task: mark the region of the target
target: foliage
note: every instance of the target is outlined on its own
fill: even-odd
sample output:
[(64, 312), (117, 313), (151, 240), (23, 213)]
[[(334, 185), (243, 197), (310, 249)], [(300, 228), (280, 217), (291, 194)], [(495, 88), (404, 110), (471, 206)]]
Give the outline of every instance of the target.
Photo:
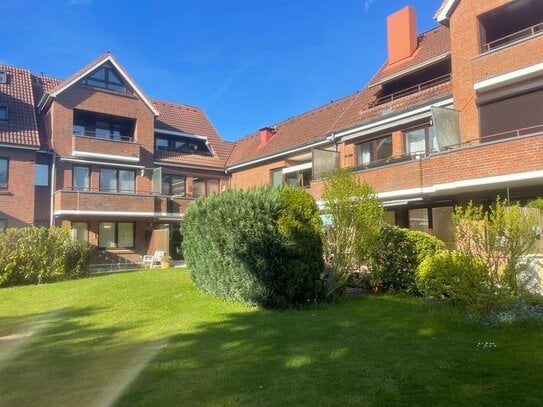
[(481, 260), (469, 254), (454, 252), (440, 252), (429, 256), (418, 266), (416, 274), (417, 287), (420, 293), (425, 296), (442, 300), (448, 301), (454, 304), (464, 305), (473, 310), (478, 310), (485, 303), (485, 298), (489, 295), (489, 291), (486, 282), (487, 269)]
[(330, 224), (325, 229), (325, 257), (328, 263), (326, 278), (326, 288), (328, 296), (339, 293), (345, 288), (351, 272), (360, 269), (361, 265), (366, 262), (375, 249), (377, 240), (383, 223), (384, 210), (381, 202), (372, 188), (366, 181), (362, 182), (355, 178), (349, 170), (339, 170), (324, 179), (324, 187), (322, 195), (326, 213), (330, 218)]
[(89, 263), (90, 251), (87, 245), (79, 242), (72, 242), (69, 230), (65, 228), (41, 228), (32, 227), (28, 228), (11, 228), (4, 233), (0, 233), (0, 287), (27, 284), (38, 284), (53, 281), (64, 278), (75, 278), (85, 276), (89, 273)]
[(535, 232), (540, 223), (534, 214), (525, 210), (518, 204), (509, 205), (498, 197), (495, 203), (488, 211), (481, 206), (477, 206), (470, 202), (465, 208), (457, 207), (453, 216), (458, 251), (469, 253), (481, 259), (488, 271), (487, 283), (491, 292), (497, 292), (504, 289), (514, 296), (519, 294), (524, 290), (520, 277), (527, 266), (526, 257), (533, 250), (537, 237)]
[(427, 256), (445, 249), (445, 243), (435, 237), (423, 232), (405, 229), (385, 224), (382, 228), (379, 236), (377, 240), (377, 246), (373, 254), (370, 259), (370, 278), (373, 285), (382, 284), (385, 290), (405, 291), (411, 293), (416, 293), (415, 273), (418, 266)]
[(531, 208), (538, 209), (542, 211), (543, 211), (543, 199), (542, 197), (538, 197), (538, 198), (530, 202), (526, 205), (526, 207)]
[(187, 209), (183, 229), (183, 251), (194, 282), (202, 290), (222, 298), (274, 307), (305, 303), (319, 296), (321, 291), (320, 277), (322, 272), (322, 242), (320, 234), (318, 212), (313, 199), (303, 190), (255, 188), (243, 191), (232, 190), (193, 202)]

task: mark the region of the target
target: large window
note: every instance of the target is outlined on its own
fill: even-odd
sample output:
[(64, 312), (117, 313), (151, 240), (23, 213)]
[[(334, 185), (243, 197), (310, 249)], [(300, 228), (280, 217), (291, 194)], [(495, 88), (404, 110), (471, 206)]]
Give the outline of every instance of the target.
[(164, 174), (162, 178), (162, 194), (172, 196), (185, 196), (186, 190), (185, 188), (186, 184), (186, 177), (184, 176), (178, 175)]
[(77, 136), (82, 136), (93, 137), (117, 141), (132, 141), (134, 136), (135, 120), (129, 118), (117, 116), (101, 114), (88, 111), (78, 110), (74, 110), (73, 125), (73, 134)]
[(172, 151), (187, 154), (194, 154), (210, 156), (212, 155), (211, 151), (208, 146), (206, 140), (201, 138), (176, 135), (166, 135), (161, 133), (159, 134), (155, 134), (155, 150)]
[(93, 87), (98, 88), (106, 89), (118, 92), (126, 93), (127, 89), (120, 75), (109, 66), (103, 66), (96, 71), (90, 76), (83, 80), (83, 84)]
[(208, 196), (219, 193), (219, 181), (215, 179), (209, 179), (193, 178), (193, 197), (195, 198), (203, 196)]
[(90, 168), (83, 166), (73, 166), (72, 181), (73, 191), (89, 191), (90, 187)]
[(133, 248), (134, 244), (135, 224), (132, 222), (100, 222), (99, 226), (98, 247), (103, 249), (106, 248)]
[(404, 131), (406, 153), (415, 156), (425, 155), (432, 152), (438, 151), (438, 146), (434, 126), (426, 126)]
[(8, 184), (8, 177), (9, 159), (5, 158), (0, 158), (0, 188), (7, 188)]
[(88, 243), (88, 223), (86, 222), (72, 222), (72, 236), (74, 240), (86, 243)]
[(9, 118), (9, 112), (8, 107), (4, 105), (0, 105), (0, 121), (7, 121)]
[(358, 165), (366, 165), (376, 161), (383, 160), (392, 157), (392, 136), (388, 134), (388, 136), (362, 143), (357, 145), (357, 161)]
[(118, 169), (100, 168), (100, 192), (135, 193), (135, 172), (132, 170), (122, 170)]
[(37, 163), (35, 167), (35, 185), (38, 186), (48, 187), (50, 182), (49, 177), (50, 179), (49, 165), (47, 164), (39, 164)]

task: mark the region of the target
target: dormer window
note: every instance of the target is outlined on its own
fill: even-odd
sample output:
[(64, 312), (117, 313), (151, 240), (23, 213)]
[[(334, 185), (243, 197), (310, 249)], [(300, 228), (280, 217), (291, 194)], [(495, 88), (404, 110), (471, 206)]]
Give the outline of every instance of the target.
[(7, 106), (5, 105), (0, 105), (0, 121), (5, 121), (9, 120), (9, 111)]
[(104, 89), (111, 90), (116, 92), (127, 93), (127, 88), (120, 76), (111, 66), (104, 65), (88, 77), (84, 79), (82, 83), (87, 86)]
[(6, 71), (0, 70), (0, 84), (6, 84), (7, 82), (7, 75)]
[(155, 133), (155, 150), (169, 151), (186, 154), (196, 154), (200, 155), (211, 156), (212, 152), (207, 144), (206, 139), (198, 136)]

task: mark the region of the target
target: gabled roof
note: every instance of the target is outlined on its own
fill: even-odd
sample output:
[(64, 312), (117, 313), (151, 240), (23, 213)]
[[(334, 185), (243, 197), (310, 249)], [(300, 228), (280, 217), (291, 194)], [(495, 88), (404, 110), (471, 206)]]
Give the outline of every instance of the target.
[(458, 4), (459, 4), (460, 0), (444, 0), (440, 8), (436, 13), (434, 18), (441, 24), (447, 25), (449, 20), (451, 16)]
[(9, 120), (5, 121), (0, 121), (0, 143), (5, 144), (12, 144), (21, 146), (39, 148), (40, 142), (35, 110), (31, 74), (29, 70), (0, 64), (0, 70), (5, 71), (8, 76), (8, 80), (6, 84), (0, 84), (0, 105), (7, 105), (8, 108)]
[(450, 33), (448, 27), (440, 26), (418, 35), (419, 42), (418, 47), (413, 56), (407, 61), (398, 63), (390, 66), (386, 62), (377, 73), (370, 81), (368, 86), (375, 86), (388, 80), (394, 78), (399, 77), (414, 71), (426, 65), (438, 62), (450, 56)]
[(112, 64), (122, 77), (153, 113), (157, 117), (159, 113), (154, 106), (120, 64), (110, 52), (106, 52), (66, 79), (53, 88), (43, 96), (39, 103), (38, 108), (42, 111), (48, 103), (50, 99), (54, 98), (64, 91), (80, 81), (103, 64), (108, 62)]

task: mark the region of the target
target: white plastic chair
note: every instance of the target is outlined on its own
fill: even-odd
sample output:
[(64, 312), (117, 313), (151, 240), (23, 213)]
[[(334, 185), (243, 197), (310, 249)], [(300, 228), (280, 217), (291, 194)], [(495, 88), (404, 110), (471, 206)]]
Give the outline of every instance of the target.
[(155, 251), (153, 255), (144, 255), (143, 258), (143, 267), (146, 268), (148, 267), (151, 268), (156, 264), (160, 265), (160, 263), (166, 252), (162, 251)]

